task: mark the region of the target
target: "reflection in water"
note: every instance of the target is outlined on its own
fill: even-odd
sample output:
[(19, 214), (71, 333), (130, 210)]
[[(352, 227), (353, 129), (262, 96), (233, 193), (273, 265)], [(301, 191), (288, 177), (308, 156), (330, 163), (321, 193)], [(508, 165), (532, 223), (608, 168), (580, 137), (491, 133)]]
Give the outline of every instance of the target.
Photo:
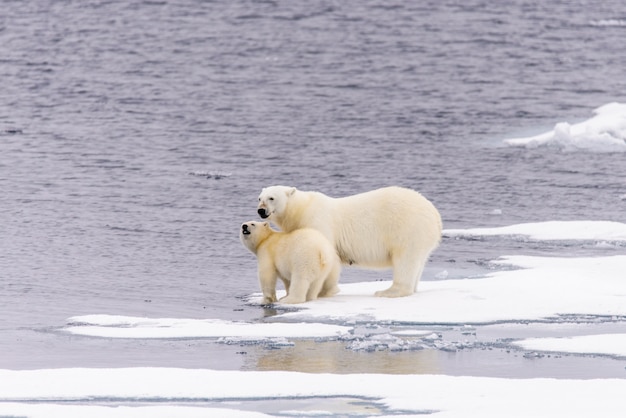
[(252, 411), (277, 416), (296, 416), (293, 414), (284, 411), (297, 411), (298, 416), (373, 416), (385, 414), (380, 404), (373, 400), (351, 397), (339, 396), (337, 397), (309, 397), (293, 398), (242, 400), (244, 401), (226, 402), (220, 401), (207, 403), (205, 407), (222, 408), (226, 405), (230, 408), (245, 411)]
[(432, 374), (439, 373), (438, 356), (437, 350), (393, 351), (358, 352), (346, 349), (346, 343), (341, 341), (323, 342), (318, 342), (307, 340), (296, 341), (293, 346), (276, 349), (268, 349), (261, 346), (250, 347), (244, 369), (251, 370), (268, 370), (291, 371), (314, 373), (374, 373), (397, 374)]

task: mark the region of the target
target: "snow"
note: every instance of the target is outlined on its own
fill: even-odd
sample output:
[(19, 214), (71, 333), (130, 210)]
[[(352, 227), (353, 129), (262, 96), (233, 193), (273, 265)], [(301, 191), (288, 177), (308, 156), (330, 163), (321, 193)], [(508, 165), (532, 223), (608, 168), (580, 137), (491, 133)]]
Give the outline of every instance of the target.
[[(548, 147), (555, 148), (566, 151), (613, 152), (626, 152), (626, 104), (618, 103), (609, 103), (593, 110), (595, 116), (580, 123), (572, 124), (565, 122), (557, 123), (553, 130), (535, 136), (524, 138), (506, 139), (505, 143), (512, 146), (529, 148)], [(613, 25), (623, 21), (600, 21), (606, 26)]]
[(626, 241), (626, 224), (617, 222), (603, 221), (545, 221), (547, 222), (528, 223), (492, 228), (454, 229), (448, 229), (443, 231), (443, 235), (449, 237), (468, 237), (501, 235), (520, 236), (525, 236), (535, 240), (583, 240), (613, 242), (621, 242)]
[(514, 343), (516, 345), (528, 350), (584, 354), (597, 354), (626, 357), (626, 334), (601, 334), (597, 335), (589, 335), (555, 338), (535, 338), (522, 340)]
[[(626, 379), (577, 380), (537, 379), (509, 379), (431, 375), (333, 374), (313, 374), (290, 372), (221, 371), (160, 368), (81, 369), (77, 368), (22, 371), (0, 370), (0, 414), (31, 417), (50, 416), (130, 417), (159, 416), (196, 417), (213, 413), (220, 416), (262, 417), (270, 415), (242, 410), (246, 402), (261, 399), (271, 399), (275, 401), (312, 398), (347, 397), (378, 405), (387, 415), (430, 413), (434, 417), (501, 416), (556, 416), (579, 417), (593, 416), (614, 417), (622, 416), (626, 405)], [(198, 406), (212, 401), (222, 401), (218, 410)], [(118, 403), (125, 405), (113, 406), (92, 405), (95, 399), (105, 404)], [(316, 413), (325, 412), (325, 403), (321, 401)], [(157, 400), (159, 406), (144, 406)], [(293, 405), (286, 406), (293, 412)], [(223, 400), (237, 400), (231, 403)]]

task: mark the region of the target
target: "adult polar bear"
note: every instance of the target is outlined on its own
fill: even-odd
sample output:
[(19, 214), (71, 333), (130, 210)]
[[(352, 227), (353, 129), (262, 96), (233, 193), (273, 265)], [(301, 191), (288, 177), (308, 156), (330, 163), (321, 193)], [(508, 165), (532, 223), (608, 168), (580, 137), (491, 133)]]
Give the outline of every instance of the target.
[(280, 186), (270, 186), (262, 190), (259, 196), (258, 213), (262, 218), (272, 221), (285, 232), (307, 227), (317, 229), (333, 243), (343, 263), (374, 268), (393, 268), (393, 283), (388, 289), (376, 292), (376, 296), (391, 297), (407, 296), (415, 292), (429, 255), (435, 250), (441, 239), (442, 223), (440, 215), (432, 203), (414, 190), (398, 187), (388, 187), (341, 198), (333, 198), (318, 192), (298, 190), (294, 187)]

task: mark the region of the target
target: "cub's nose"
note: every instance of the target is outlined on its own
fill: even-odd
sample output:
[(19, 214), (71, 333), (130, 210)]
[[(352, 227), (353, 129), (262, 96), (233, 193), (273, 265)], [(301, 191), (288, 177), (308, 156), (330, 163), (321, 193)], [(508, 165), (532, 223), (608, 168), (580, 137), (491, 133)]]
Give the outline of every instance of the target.
[(269, 216), (264, 208), (259, 208), (258, 211), (259, 216), (264, 219), (268, 217)]
[(250, 234), (250, 231), (248, 229), (248, 225), (246, 224), (242, 224), (242, 233), (245, 235)]

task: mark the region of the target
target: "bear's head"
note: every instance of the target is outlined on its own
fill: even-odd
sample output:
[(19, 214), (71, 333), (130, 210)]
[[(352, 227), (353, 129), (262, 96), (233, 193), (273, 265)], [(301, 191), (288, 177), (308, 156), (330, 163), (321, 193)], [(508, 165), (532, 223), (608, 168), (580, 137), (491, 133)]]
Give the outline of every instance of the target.
[(272, 215), (278, 214), (280, 216), (285, 210), (288, 199), (298, 190), (294, 187), (280, 186), (272, 186), (262, 189), (258, 199), (258, 214), (264, 219), (270, 218), (271, 220)]
[(249, 250), (256, 254), (256, 250), (261, 242), (264, 241), (267, 236), (273, 232), (268, 222), (247, 221), (241, 225), (240, 234), (240, 239), (243, 245)]

